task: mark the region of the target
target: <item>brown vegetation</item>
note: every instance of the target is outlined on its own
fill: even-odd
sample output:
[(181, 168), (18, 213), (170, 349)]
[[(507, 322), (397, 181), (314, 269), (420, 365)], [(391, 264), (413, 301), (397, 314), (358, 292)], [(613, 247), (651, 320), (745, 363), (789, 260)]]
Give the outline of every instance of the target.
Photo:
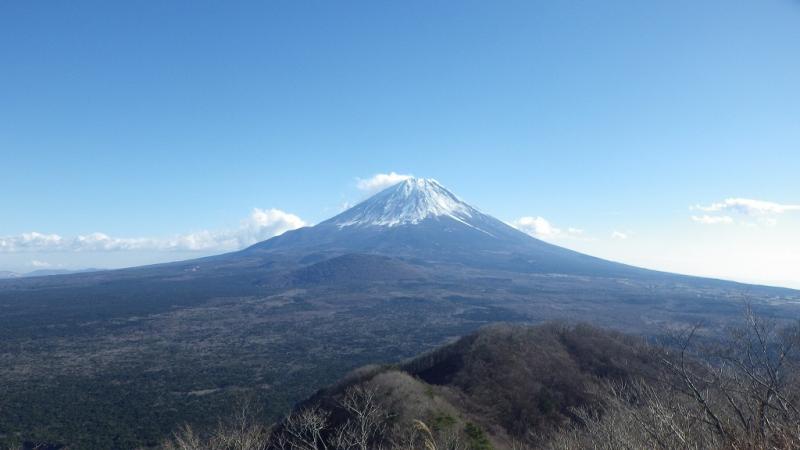
[(444, 449), (461, 450), (498, 448), (563, 450), (570, 449), (800, 449), (800, 387), (797, 368), (800, 333), (799, 326), (779, 327), (748, 312), (742, 325), (730, 329), (725, 340), (701, 339), (700, 327), (690, 327), (657, 344), (583, 325), (569, 326), (554, 324), (536, 327), (493, 326), (399, 366), (364, 368), (311, 398), (269, 430), (246, 420), (246, 413), (202, 438), (190, 428), (184, 428), (163, 446), (167, 449), (259, 450), (264, 449), (328, 450), (351, 449)]
[(798, 360), (800, 345), (800, 326), (779, 327), (776, 323), (759, 318), (748, 309), (743, 325), (729, 329), (727, 339), (706, 344), (697, 339), (698, 327), (692, 327), (673, 336), (674, 341), (653, 350), (659, 355), (659, 364), (665, 372), (657, 382), (609, 386), (602, 415), (584, 411), (577, 411), (582, 420), (566, 432), (555, 435), (548, 447), (554, 449), (591, 448), (603, 449), (638, 448), (664, 449), (711, 448), (738, 449), (800, 449), (800, 378)]

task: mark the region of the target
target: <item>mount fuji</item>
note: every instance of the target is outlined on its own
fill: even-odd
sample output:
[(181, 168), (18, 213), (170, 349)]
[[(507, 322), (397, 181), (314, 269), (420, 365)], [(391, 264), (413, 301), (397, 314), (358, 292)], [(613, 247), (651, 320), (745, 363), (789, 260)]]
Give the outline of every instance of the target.
[[(155, 282), (169, 284), (169, 292), (185, 290), (194, 293), (186, 300), (192, 302), (207, 296), (195, 293), (201, 285), (222, 296), (234, 296), (255, 286), (260, 290), (280, 290), (300, 287), (322, 290), (378, 281), (385, 283), (414, 279), (434, 290), (457, 283), (464, 289), (472, 289), (487, 280), (506, 280), (520, 292), (526, 292), (523, 285), (533, 282), (538, 286), (557, 283), (559, 295), (565, 294), (589, 280), (596, 286), (614, 284), (603, 293), (612, 297), (635, 286), (659, 286), (659, 292), (681, 290), (682, 294), (696, 295), (698, 288), (715, 300), (746, 291), (751, 294), (797, 292), (786, 289), (747, 285), (731, 282), (648, 270), (583, 254), (536, 239), (466, 203), (434, 179), (410, 178), (389, 187), (341, 213), (316, 225), (290, 231), (236, 252), (192, 260), (126, 269), (40, 278), (0, 280), (0, 301), (6, 287), (28, 291), (30, 287), (87, 288), (125, 283), (123, 298)], [(103, 302), (103, 297), (96, 297), (93, 302)]]
[[(745, 301), (762, 315), (777, 320), (800, 317), (800, 291), (751, 285), (652, 271), (592, 257), (538, 240), (467, 204), (434, 180), (410, 179), (390, 187), (342, 213), (316, 225), (291, 231), (236, 252), (186, 261), (119, 270), (0, 280), (0, 358), (8, 370), (0, 370), (0, 427), (9, 435), (43, 429), (35, 440), (49, 439), (83, 448), (135, 448), (158, 440), (189, 420), (212, 426), (221, 404), (232, 404), (242, 393), (257, 400), (272, 417), (356, 367), (373, 362), (393, 362), (414, 356), (493, 322), (583, 321), (649, 336), (703, 321), (710, 336), (740, 316)], [(86, 436), (87, 423), (103, 433)], [(19, 419), (36, 416), (36, 426)], [(115, 440), (126, 435), (125, 446)]]
[(388, 188), (336, 216), (314, 226), (295, 230), (255, 245), (243, 251), (243, 255), (258, 255), (267, 259), (270, 255), (302, 254), (305, 258), (311, 254), (321, 257), (354, 252), (392, 257), (463, 265), (467, 267), (508, 270), (516, 272), (577, 274), (596, 276), (661, 276), (658, 273), (596, 258), (553, 245), (532, 237), (466, 203), (433, 179), (411, 178)]

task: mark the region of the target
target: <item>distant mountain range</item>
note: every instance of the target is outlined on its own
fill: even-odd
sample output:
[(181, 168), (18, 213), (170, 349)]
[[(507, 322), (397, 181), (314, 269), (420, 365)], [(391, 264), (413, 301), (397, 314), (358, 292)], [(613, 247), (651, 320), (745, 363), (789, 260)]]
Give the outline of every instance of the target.
[(11, 271), (0, 271), (0, 279), (11, 279), (27, 277), (33, 277), (57, 275), (64, 275), (82, 273), (101, 271), (105, 269), (88, 268), (84, 269), (77, 269), (73, 270), (63, 269), (39, 269), (29, 272), (20, 273)]
[(4, 436), (22, 436), (29, 441), (64, 444), (83, 449), (135, 448), (158, 441), (184, 422), (210, 427), (234, 399), (246, 394), (261, 403), (268, 418), (284, 413), (295, 403), (361, 364), (401, 361), (494, 322), (536, 323), (548, 320), (582, 321), (639, 334), (656, 335), (675, 328), (703, 322), (705, 337), (719, 332), (749, 304), (762, 315), (777, 321), (800, 317), (800, 291), (745, 284), (648, 270), (589, 256), (538, 240), (465, 203), (433, 179), (409, 179), (385, 190), (327, 221), (286, 233), (237, 252), (186, 261), (124, 269), (0, 280), (0, 385), (7, 388), (0, 400), (0, 447)]

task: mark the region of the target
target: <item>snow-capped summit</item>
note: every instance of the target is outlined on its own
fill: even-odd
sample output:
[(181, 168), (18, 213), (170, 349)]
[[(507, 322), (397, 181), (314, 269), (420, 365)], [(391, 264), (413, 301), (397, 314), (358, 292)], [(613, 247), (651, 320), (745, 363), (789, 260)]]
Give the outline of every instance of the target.
[(410, 178), (391, 186), (349, 209), (312, 227), (298, 229), (253, 246), (253, 251), (266, 251), (305, 248), (320, 252), (358, 252), (399, 254), (436, 257), (463, 260), (465, 252), (471, 254), (482, 251), (509, 252), (529, 246), (550, 245), (541, 242), (482, 212), (466, 203), (433, 179)]
[(341, 228), (353, 226), (361, 227), (370, 226), (392, 227), (401, 225), (418, 224), (426, 219), (433, 218), (447, 217), (468, 225), (472, 219), (483, 216), (483, 214), (467, 204), (446, 189), (434, 179), (416, 178), (410, 178), (386, 189), (332, 219), (331, 223)]
[(380, 255), (429, 263), (440, 262), (457, 266), (543, 273), (571, 273), (633, 276), (636, 269), (585, 255), (538, 240), (503, 222), (470, 206), (433, 179), (410, 178), (386, 189), (334, 217), (313, 226), (290, 231), (244, 250), (243, 254), (271, 258), (274, 264), (299, 256), (304, 261), (316, 261), (321, 258), (356, 254)]

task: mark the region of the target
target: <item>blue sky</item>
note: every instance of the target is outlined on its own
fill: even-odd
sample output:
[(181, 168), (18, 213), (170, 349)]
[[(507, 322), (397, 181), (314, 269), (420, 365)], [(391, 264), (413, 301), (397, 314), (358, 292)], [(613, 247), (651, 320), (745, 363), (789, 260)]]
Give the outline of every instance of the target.
[[(661, 269), (800, 287), (800, 212), (790, 206), (800, 204), (800, 6), (797, 0), (613, 1), (542, 2), (199, 2), (4, 2), (0, 7), (0, 178), (0, 270), (28, 271), (40, 267), (116, 267), (185, 258), (223, 251), (302, 223), (315, 224), (369, 194), (358, 188), (359, 180), (390, 172), (436, 178), (472, 205), (553, 242), (600, 256)], [(789, 209), (735, 201), (710, 211), (701, 209), (727, 199), (757, 200)]]

